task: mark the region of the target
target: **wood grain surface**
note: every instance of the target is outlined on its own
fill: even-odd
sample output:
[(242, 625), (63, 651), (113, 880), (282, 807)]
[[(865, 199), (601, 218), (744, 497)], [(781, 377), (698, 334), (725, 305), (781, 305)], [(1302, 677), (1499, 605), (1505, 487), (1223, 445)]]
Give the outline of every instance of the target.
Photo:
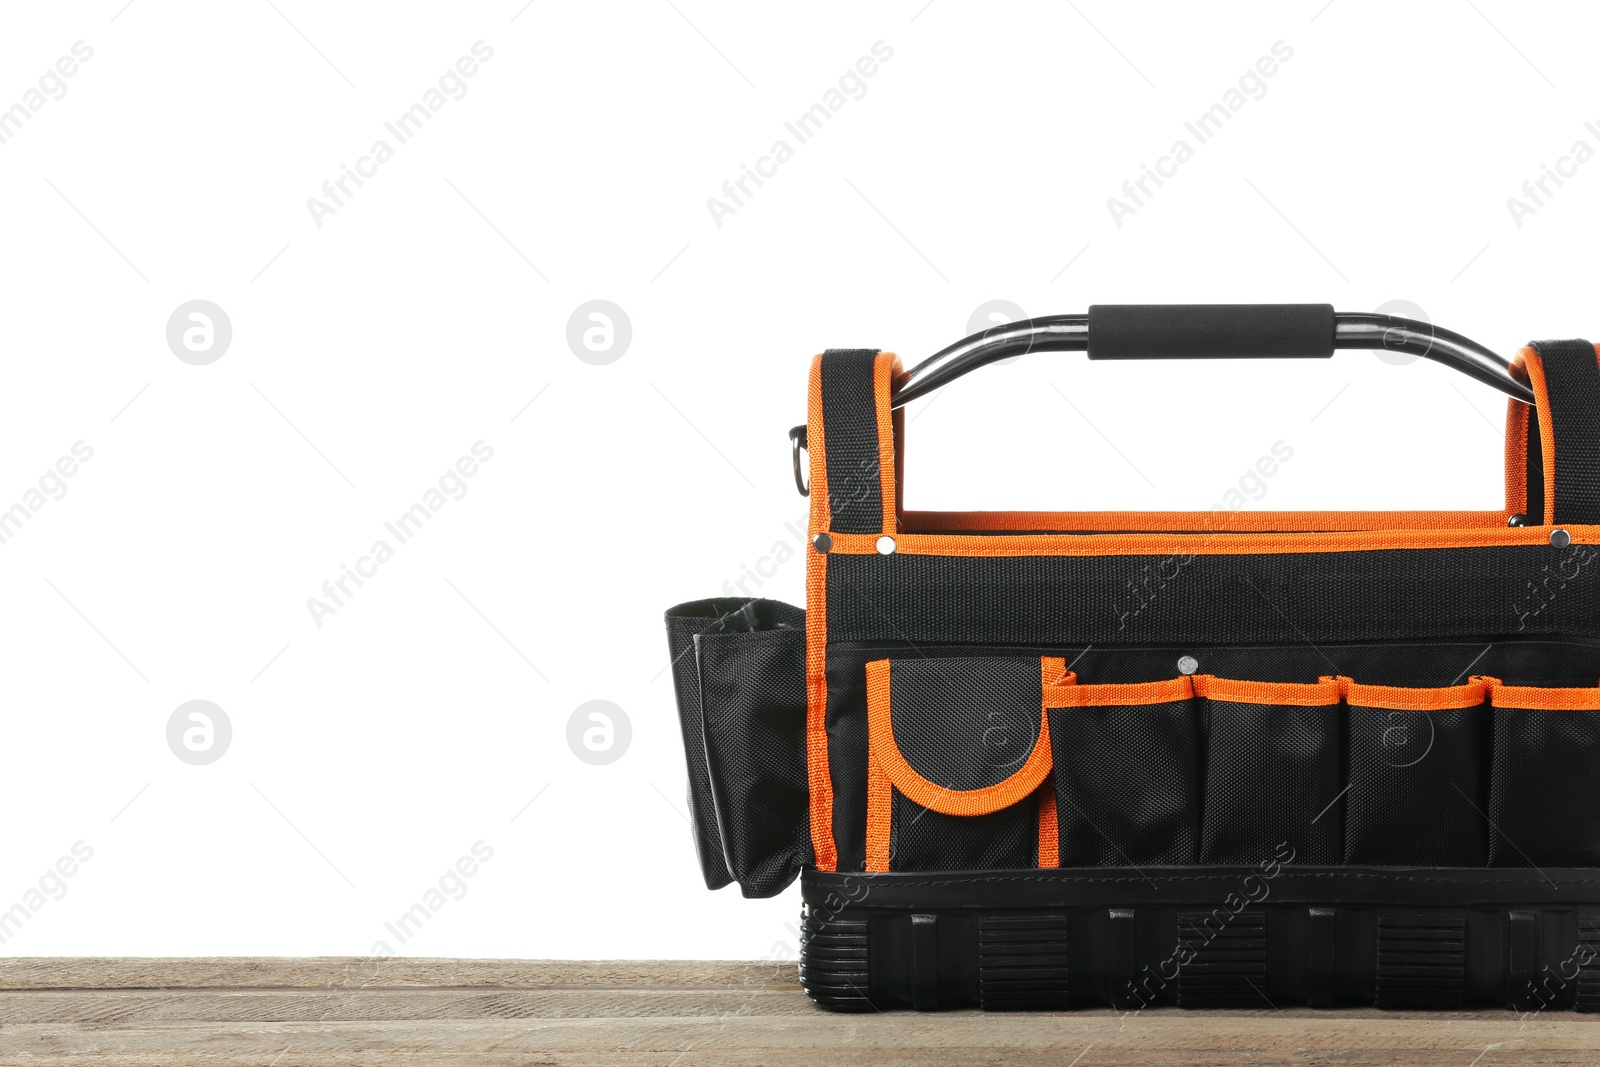
[(1501, 1011), (1444, 1014), (1347, 1010), (1082, 1012), (1008, 1015), (975, 1012), (832, 1014), (813, 1007), (800, 990), (792, 964), (717, 962), (200, 958), (192, 959), (0, 959), (0, 1065), (297, 1065), (412, 1064), (779, 1065), (886, 1064), (931, 1067), (948, 1064), (1050, 1064), (1067, 1067), (1101, 1064), (1431, 1064), (1600, 1064), (1600, 1020), (1568, 1013), (1527, 1016)]

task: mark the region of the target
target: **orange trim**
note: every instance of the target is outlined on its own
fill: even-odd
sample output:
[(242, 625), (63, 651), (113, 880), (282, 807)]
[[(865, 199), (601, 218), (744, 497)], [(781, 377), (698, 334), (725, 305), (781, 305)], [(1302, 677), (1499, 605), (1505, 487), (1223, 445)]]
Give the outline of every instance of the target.
[[(873, 746), (869, 720), (869, 746), (867, 756), (867, 792), (865, 869), (869, 872), (885, 872), (889, 871), (892, 824), (892, 786)], [(869, 710), (880, 704), (886, 705), (891, 702), (889, 663), (885, 660), (866, 663), (867, 695)]]
[(1545, 493), (1543, 523), (1547, 525), (1554, 522), (1554, 501), (1556, 461), (1553, 422), (1551, 417), (1547, 386), (1543, 371), (1542, 362), (1536, 351), (1531, 346), (1521, 349), (1519, 355), (1527, 372), (1530, 385), (1534, 392), (1537, 406), (1540, 413), (1539, 425)]
[[(1059, 826), (1054, 783), (1048, 777), (1038, 788), (1038, 867), (1043, 868), (1056, 868), (1060, 866), (1059, 844)], [(1061, 680), (1075, 677), (1068, 671), (1064, 657), (1041, 657), (1041, 681), (1042, 693), (1047, 694), (1052, 686)], [(1048, 709), (1050, 705), (1047, 697), (1043, 697), (1041, 710), (1043, 717), (1041, 729), (1048, 734)]]
[(1513, 513), (1527, 513), (1527, 441), (1530, 409), (1528, 405), (1517, 400), (1508, 398), (1507, 403), (1505, 452), (1506, 518)]
[(869, 753), (868, 764), (865, 864), (866, 872), (889, 872), (892, 826), (892, 786), (878, 759)]
[(1224, 702), (1270, 705), (1317, 706), (1337, 704), (1341, 698), (1341, 686), (1335, 678), (1325, 677), (1314, 683), (1261, 682), (1226, 679), (1208, 675), (1196, 675), (1191, 678), (1195, 695)]
[(807, 725), (806, 732), (811, 836), (816, 867), (824, 872), (837, 870), (837, 850), (832, 829), (833, 800), (826, 728), (827, 689), (826, 668), (827, 619), (826, 608), (826, 574), (827, 554), (814, 551), (809, 541), (831, 525), (822, 398), (821, 375), (822, 355), (815, 356), (810, 373), (807, 441), (810, 467), (810, 510), (808, 543), (803, 549), (807, 557), (806, 600)]
[[(1460, 529), (1282, 533), (1242, 533), (1229, 536), (1157, 533), (1121, 534), (1005, 534), (981, 535), (901, 533), (896, 539), (897, 554), (963, 557), (1182, 555), (1238, 555), (1548, 545), (1550, 528), (1501, 526)], [(876, 555), (877, 535), (834, 533), (832, 552), (854, 555)], [(1600, 544), (1600, 525), (1576, 524), (1565, 526), (1575, 544)]]
[[(918, 533), (950, 533), (986, 531), (1184, 532), (1210, 535), (1238, 532), (1308, 532), (1503, 527), (1511, 511), (1468, 510), (1460, 511), (1231, 511), (1219, 509), (1211, 511), (973, 512), (908, 511), (903, 514), (902, 530)], [(1519, 409), (1527, 406), (1513, 401)]]
[(1121, 683), (1077, 684), (1075, 674), (1067, 673), (1054, 684), (1047, 681), (1044, 698), (1046, 708), (1152, 705), (1185, 700), (1193, 696), (1191, 677), (1182, 675), (1167, 680), (1144, 683)]
[[(905, 758), (894, 739), (892, 723), (891, 690), (891, 661), (877, 660), (866, 664), (869, 738), (869, 761), (876, 761), (894, 788), (920, 806), (946, 815), (967, 816), (988, 814), (1021, 802), (1037, 789), (1049, 774), (1052, 765), (1048, 721), (1041, 706), (1040, 730), (1033, 750), (1018, 770), (1001, 782), (974, 790), (953, 790), (930, 781), (918, 773)], [(1050, 670), (1047, 663), (1041, 667), (1042, 672)]]
[(901, 372), (901, 362), (894, 353), (879, 352), (874, 364), (874, 390), (880, 473), (880, 492), (882, 508), (882, 529), (884, 533), (895, 534), (898, 527), (897, 485), (898, 473), (895, 451), (895, 411), (890, 406), (892, 384)]
[(1491, 705), (1497, 709), (1515, 709), (1565, 711), (1600, 711), (1600, 688), (1553, 688), (1503, 685), (1497, 679), (1484, 679), (1488, 684)]
[(1356, 707), (1393, 710), (1426, 711), (1444, 710), (1478, 706), (1484, 703), (1487, 687), (1482, 678), (1473, 678), (1467, 684), (1444, 687), (1416, 688), (1356, 683), (1352, 679), (1341, 677), (1336, 680), (1343, 690), (1347, 704)]
[(894, 445), (894, 465), (893, 480), (896, 487), (894, 500), (896, 511), (893, 528), (897, 533), (901, 526), (901, 514), (904, 504), (905, 455), (904, 450), (905, 435), (906, 409), (902, 407), (893, 409), (891, 420)]
[(1060, 864), (1059, 843), (1059, 827), (1054, 784), (1047, 780), (1038, 790), (1038, 868), (1058, 868)]

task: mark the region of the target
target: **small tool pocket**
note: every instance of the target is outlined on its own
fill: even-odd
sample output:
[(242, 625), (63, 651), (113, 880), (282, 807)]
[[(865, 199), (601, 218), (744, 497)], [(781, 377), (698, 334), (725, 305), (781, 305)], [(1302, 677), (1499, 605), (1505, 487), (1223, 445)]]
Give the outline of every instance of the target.
[(1471, 867), (1486, 863), (1487, 836), (1483, 813), (1486, 801), (1483, 771), (1488, 742), (1484, 682), (1477, 678), (1464, 685), (1436, 688), (1416, 688), (1361, 684), (1342, 678), (1347, 708), (1347, 790), (1344, 807), (1344, 859), (1348, 864)]
[(1255, 864), (1278, 855), (1286, 845), (1296, 864), (1333, 865), (1341, 862), (1341, 816), (1335, 805), (1343, 788), (1340, 717), (1341, 695), (1339, 682), (1330, 677), (1311, 684), (1241, 681), (1196, 675), (1192, 685), (1202, 712), (1204, 759), (1200, 863)]
[(1600, 688), (1556, 688), (1508, 686), (1489, 679), (1489, 695), (1493, 725), (1493, 753), (1488, 811), (1490, 827), (1488, 862), (1493, 867), (1600, 867), (1600, 788)]
[(746, 897), (774, 896), (792, 882), (810, 855), (807, 769), (804, 611), (770, 600), (716, 599), (682, 605), (667, 612), (669, 644), (689, 772), (690, 800), (698, 853), (709, 888), (737, 879)]
[(1198, 737), (1191, 683), (1188, 677), (1137, 684), (1079, 684), (1070, 672), (1044, 692), (1050, 727), (1062, 866), (1125, 866), (1193, 864), (1197, 853), (1199, 824)]
[(1051, 744), (1043, 709), (1043, 686), (1064, 674), (1065, 662), (1058, 658), (916, 658), (872, 661), (866, 665), (868, 724), (866, 867), (868, 871), (948, 871), (1057, 865), (1056, 804), (1047, 780), (1051, 770)]

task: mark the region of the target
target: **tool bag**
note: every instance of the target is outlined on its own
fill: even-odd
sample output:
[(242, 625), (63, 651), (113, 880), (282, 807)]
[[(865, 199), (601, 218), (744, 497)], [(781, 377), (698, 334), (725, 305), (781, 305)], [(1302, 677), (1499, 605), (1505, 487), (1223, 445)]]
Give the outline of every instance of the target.
[[(907, 374), (894, 354), (865, 349), (826, 351), (811, 364), (808, 424), (793, 431), (797, 479), (811, 496), (805, 610), (763, 599), (719, 598), (674, 607), (666, 619), (700, 865), (711, 889), (736, 881), (748, 897), (772, 896), (802, 878), (802, 984), (826, 1008), (1010, 1008), (1339, 1005), (1600, 1011), (1600, 360), (1589, 341), (1534, 342), (1510, 362), (1459, 335), (1413, 321), (1311, 305), (1109, 306), (998, 327), (948, 348)], [(1385, 348), (1427, 356), (1508, 392), (1505, 509), (1491, 511), (1102, 513), (913, 512), (901, 507), (902, 405), (985, 363), (1026, 351), (1086, 349), (1090, 358), (1330, 356), (1335, 348)]]

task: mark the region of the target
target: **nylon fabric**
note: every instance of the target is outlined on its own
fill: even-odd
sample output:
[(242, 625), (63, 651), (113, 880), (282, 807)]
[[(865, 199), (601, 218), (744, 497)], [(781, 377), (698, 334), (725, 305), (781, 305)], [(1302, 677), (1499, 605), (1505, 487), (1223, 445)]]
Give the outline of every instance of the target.
[(1594, 346), (1586, 340), (1533, 341), (1532, 345), (1542, 366), (1547, 393), (1549, 423), (1554, 442), (1554, 491), (1552, 521), (1555, 525), (1589, 523), (1600, 517), (1600, 367)]

